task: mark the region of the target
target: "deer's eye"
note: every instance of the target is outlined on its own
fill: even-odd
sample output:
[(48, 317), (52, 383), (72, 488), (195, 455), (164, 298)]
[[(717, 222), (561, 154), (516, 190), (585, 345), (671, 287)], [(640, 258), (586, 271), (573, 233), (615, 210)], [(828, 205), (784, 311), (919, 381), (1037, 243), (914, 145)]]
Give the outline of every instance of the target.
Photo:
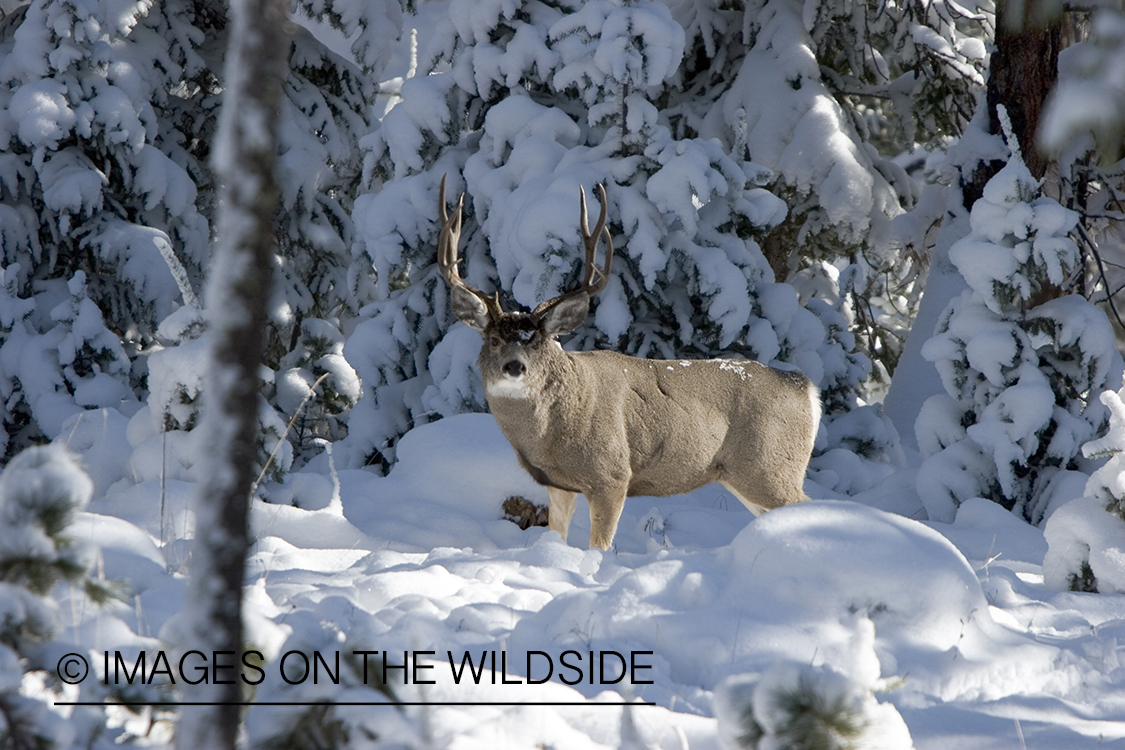
[(490, 341), (491, 346), (497, 348), (502, 344), (500, 337), (496, 336), (491, 336)]

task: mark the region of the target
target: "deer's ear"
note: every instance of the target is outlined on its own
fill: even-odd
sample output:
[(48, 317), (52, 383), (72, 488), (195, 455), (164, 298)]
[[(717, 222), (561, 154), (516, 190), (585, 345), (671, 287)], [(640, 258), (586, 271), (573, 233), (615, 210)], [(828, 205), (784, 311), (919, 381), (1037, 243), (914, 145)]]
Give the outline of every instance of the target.
[(490, 315), (486, 305), (480, 297), (461, 286), (452, 286), (450, 292), (451, 310), (458, 320), (479, 331), (483, 331), (490, 322)]
[(540, 323), (540, 328), (544, 334), (551, 336), (569, 333), (579, 327), (585, 320), (589, 311), (590, 299), (589, 294), (577, 294), (561, 300), (545, 313)]

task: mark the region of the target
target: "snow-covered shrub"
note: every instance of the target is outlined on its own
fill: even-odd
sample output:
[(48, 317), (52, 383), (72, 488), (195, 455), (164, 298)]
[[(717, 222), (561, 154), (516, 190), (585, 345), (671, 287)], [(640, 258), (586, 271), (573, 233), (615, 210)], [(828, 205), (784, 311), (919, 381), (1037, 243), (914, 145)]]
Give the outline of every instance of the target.
[(846, 412), (824, 415), (825, 429), (809, 463), (810, 476), (820, 485), (845, 495), (854, 495), (875, 487), (897, 470), (905, 465), (905, 459), (896, 430), (879, 405), (861, 405)]
[(288, 437), (299, 451), (307, 455), (311, 451), (319, 451), (318, 440), (336, 441), (346, 435), (346, 416), (359, 399), (361, 386), (358, 377), (343, 355), (344, 338), (339, 332), (339, 322), (308, 318), (301, 322), (301, 333), (297, 346), (280, 361), (275, 379), (276, 401), (279, 411), (293, 422), (293, 434)]
[(904, 462), (898, 434), (879, 406), (861, 404), (857, 392), (872, 370), (872, 360), (857, 350), (857, 337), (853, 334), (847, 294), (839, 294), (839, 285), (825, 282), (839, 277), (836, 269), (827, 263), (816, 263), (805, 271), (817, 271), (795, 281), (807, 309), (819, 318), (825, 329), (825, 339), (818, 351), (825, 370), (820, 382), (824, 412), (823, 423), (826, 429), (820, 434), (809, 465), (812, 475), (819, 484), (840, 493), (851, 495), (867, 490), (878, 484)]
[(1125, 522), (1115, 515), (1106, 511), (1104, 503), (1094, 497), (1087, 495), (1063, 504), (1047, 520), (1044, 530), (1048, 551), (1043, 561), (1044, 582), (1055, 589), (1099, 593), (1125, 593)]
[(874, 625), (870, 619), (858, 618), (859, 631), (853, 639), (851, 661), (843, 671), (828, 665), (817, 666), (782, 662), (762, 673), (738, 675), (727, 678), (716, 691), (715, 704), (720, 744), (728, 750), (912, 750), (913, 743), (907, 726), (893, 705), (876, 700), (875, 691), (885, 689), (888, 682), (879, 678), (880, 667), (874, 651)]
[(1105, 435), (1082, 446), (1083, 453), (1087, 458), (1108, 459), (1106, 463), (1093, 473), (1087, 485), (1086, 494), (1102, 503), (1106, 510), (1125, 522), (1125, 404), (1122, 400), (1122, 393), (1106, 390), (1100, 396), (1100, 400), (1109, 410), (1109, 432)]
[(1109, 593), (1125, 593), (1125, 407), (1120, 392), (1106, 391), (1101, 394), (1101, 401), (1110, 411), (1109, 431), (1106, 435), (1083, 445), (1083, 454), (1089, 458), (1109, 458), (1089, 478), (1084, 496), (1061, 506), (1048, 518), (1044, 530), (1049, 549), (1043, 563), (1044, 579), (1047, 585), (1060, 589)]
[(110, 589), (89, 577), (90, 550), (68, 534), (70, 524), (91, 498), (94, 484), (66, 450), (57, 444), (30, 448), (15, 456), (0, 475), (0, 676), (0, 746), (57, 748), (88, 745), (98, 727), (81, 719), (72, 723), (52, 706), (60, 698), (62, 686), (53, 670), (66, 667), (48, 645), (61, 629), (56, 608), (48, 596), (57, 583), (66, 582), (78, 587), (97, 603), (109, 599)]
[(158, 329), (161, 338), (170, 343), (168, 347), (151, 352), (147, 357), (148, 371), (147, 381), (149, 393), (148, 402), (158, 431), (178, 430), (189, 431), (195, 427), (201, 417), (203, 384), (209, 355), (204, 334), (207, 327), (203, 311), (190, 307), (184, 307), (162, 321)]
[[(147, 355), (149, 396), (147, 413), (152, 422), (151, 434), (167, 433), (171, 440), (185, 447), (196, 444), (191, 440), (184, 440), (199, 424), (202, 415), (210, 353), (209, 343), (204, 334), (207, 328), (203, 311), (190, 307), (182, 307), (159, 324), (158, 335), (170, 345), (164, 348), (155, 348)], [(256, 465), (259, 470), (269, 465), (271, 481), (279, 481), (292, 464), (294, 451), (288, 435), (286, 421), (263, 395), (259, 403), (258, 456)], [(194, 465), (196, 457), (194, 449), (176, 457), (183, 464)]]
[(3, 342), (0, 346), (0, 396), (4, 398), (3, 422), (8, 436), (17, 438), (8, 448), (17, 448), (43, 434), (56, 436), (70, 417), (85, 409), (123, 406), (136, 400), (130, 387), (131, 364), (118, 336), (107, 328), (100, 309), (88, 295), (86, 274), (79, 270), (68, 281), (60, 279), (41, 283), (37, 294), (31, 300), (16, 296), (14, 277), (20, 272), (16, 264), (1, 271), (5, 282), (14, 281), (11, 286), (5, 285), (3, 304), (8, 309), (0, 320)]
[(971, 234), (950, 247), (949, 256), (970, 287), (945, 310), (934, 334), (922, 348), (922, 355), (937, 366), (945, 391), (926, 400), (915, 426), (920, 449), (927, 456), (918, 473), (917, 487), (931, 520), (951, 522), (957, 506), (966, 499), (979, 496), (992, 499), (1034, 523), (1040, 523), (1050, 499), (1046, 490), (1057, 471), (1078, 468), (1081, 444), (1093, 439), (1104, 426), (1108, 415), (1098, 396), (1120, 382), (1122, 366), (1106, 316), (1080, 295), (1061, 296), (1079, 259), (1075, 244), (1068, 236), (1079, 216), (1043, 196), (1016, 149), (1007, 164), (988, 184), (970, 212)]
[[(383, 661), (376, 648), (355, 632), (345, 632), (343, 627), (353, 627), (358, 614), (353, 604), (338, 597), (327, 597), (319, 614), (309, 610), (297, 612), (285, 624), (293, 633), (276, 651), (277, 656), (264, 665), (265, 676), (256, 695), (257, 703), (247, 714), (246, 727), (256, 746), (278, 750), (398, 747), (426, 746), (416, 727), (404, 714), (392, 685), (383, 683)], [(306, 704), (308, 708), (294, 709), (293, 703)], [(312, 676), (304, 680), (307, 668)], [(399, 675), (391, 669), (388, 677)]]
[(721, 744), (729, 750), (771, 750), (776, 747), (791, 750), (912, 750), (913, 744), (907, 726), (892, 704), (878, 702), (871, 690), (830, 669), (802, 665), (783, 664), (774, 667), (764, 674), (738, 682), (729, 682), (723, 686), (728, 692), (725, 700), (736, 705), (719, 713)]

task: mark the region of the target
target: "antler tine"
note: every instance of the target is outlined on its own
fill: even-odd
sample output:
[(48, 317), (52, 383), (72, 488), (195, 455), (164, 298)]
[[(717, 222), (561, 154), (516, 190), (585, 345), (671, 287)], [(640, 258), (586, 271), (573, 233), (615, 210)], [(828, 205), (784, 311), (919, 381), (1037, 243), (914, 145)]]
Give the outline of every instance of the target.
[[(585, 250), (585, 271), (582, 286), (590, 295), (600, 292), (608, 282), (613, 250), (611, 235), (606, 226), (608, 204), (604, 184), (597, 184), (596, 189), (601, 207), (599, 218), (593, 232), (590, 232), (588, 224), (588, 213), (584, 190), (580, 185), (580, 227)], [(604, 232), (606, 240), (606, 255), (604, 268), (598, 268), (596, 264), (596, 254), (598, 242)], [(595, 285), (595, 276), (599, 277)]]
[(459, 260), (458, 247), (462, 225), (462, 211), (464, 195), (459, 196), (456, 209), (452, 214), (448, 214), (445, 198), (446, 175), (442, 176), (439, 188), (439, 214), (442, 224), (438, 245), (438, 262), (441, 273), (450, 287), (459, 287), (471, 293), (483, 301), (491, 317), (498, 318), (502, 313), (498, 293), (490, 298), (478, 289), (466, 283), (461, 279), (458, 268)]
[(438, 257), (439, 267), (448, 284), (452, 286), (463, 285), (459, 275), (457, 246), (460, 239), (463, 195), (459, 198), (457, 208), (451, 216), (448, 212), (445, 199), (446, 175), (442, 176), (439, 188), (439, 214), (442, 224), (439, 236), (438, 249)]
[[(596, 188), (601, 206), (600, 216), (592, 233), (589, 228), (587, 207), (584, 190), (580, 185), (580, 228), (585, 250), (585, 269), (582, 283), (578, 288), (541, 303), (531, 314), (538, 318), (562, 301), (581, 294), (592, 296), (603, 290), (608, 283), (614, 249), (610, 231), (607, 226), (608, 202), (604, 185), (599, 183)], [(606, 250), (604, 266), (600, 268), (596, 265), (596, 256), (598, 241), (605, 234)]]

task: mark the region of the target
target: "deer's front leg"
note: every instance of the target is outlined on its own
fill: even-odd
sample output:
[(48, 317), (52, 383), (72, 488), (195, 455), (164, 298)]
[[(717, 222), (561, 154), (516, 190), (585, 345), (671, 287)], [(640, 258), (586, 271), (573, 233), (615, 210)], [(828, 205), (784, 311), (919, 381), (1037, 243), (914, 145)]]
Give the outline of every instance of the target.
[(548, 485), (547, 489), (549, 505), (548, 520), (548, 529), (559, 533), (563, 542), (566, 542), (568, 530), (576, 505), (577, 493)]
[(625, 502), (627, 489), (627, 485), (617, 486), (601, 487), (591, 491), (587, 496), (591, 520), (590, 547), (607, 550), (612, 542)]

